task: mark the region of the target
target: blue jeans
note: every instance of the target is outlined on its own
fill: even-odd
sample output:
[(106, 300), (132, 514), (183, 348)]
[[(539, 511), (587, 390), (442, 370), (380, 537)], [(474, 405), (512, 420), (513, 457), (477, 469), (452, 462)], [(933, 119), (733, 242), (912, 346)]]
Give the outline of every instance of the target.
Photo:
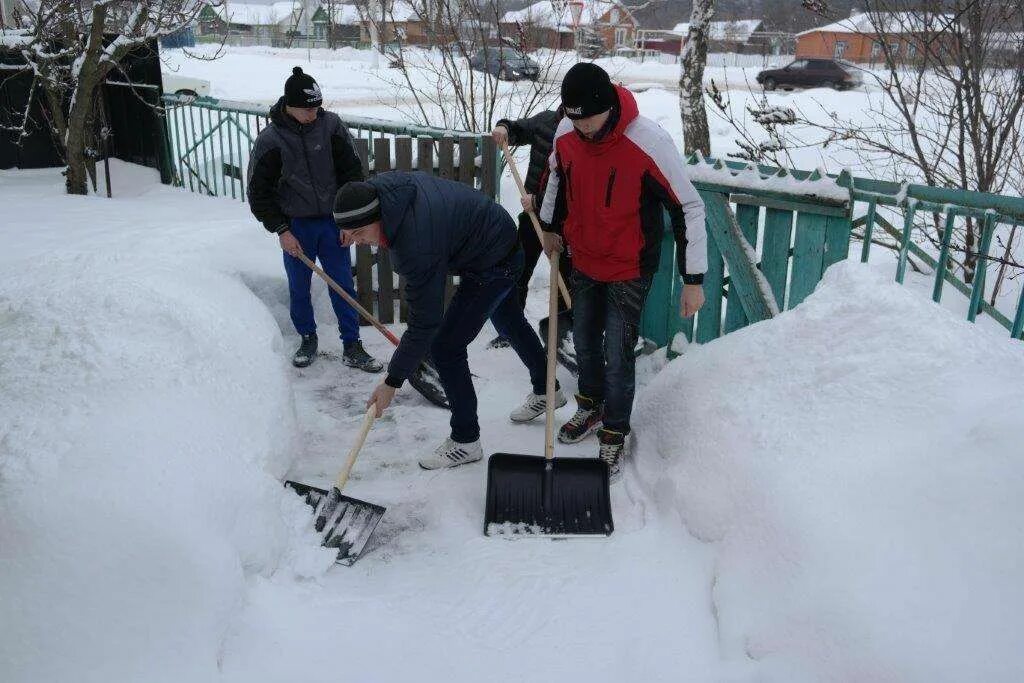
[[(291, 232), (299, 242), (306, 256), (313, 261), (319, 260), (324, 271), (352, 296), (356, 296), (353, 284), (350, 249), (339, 244), (339, 231), (331, 216), (310, 218), (292, 218), (290, 226)], [(297, 258), (284, 252), (284, 264), (288, 280), (290, 297), (290, 316), (296, 330), (301, 336), (317, 332), (310, 290), (313, 272)], [(342, 341), (347, 344), (360, 340), (358, 313), (331, 289), (329, 297), (338, 320)]]
[(575, 270), (573, 276), (573, 335), (579, 371), (579, 392), (583, 396), (605, 406), (603, 423), (606, 428), (625, 433), (630, 432), (630, 419), (635, 391), (635, 361), (634, 348), (638, 340), (640, 317), (651, 282), (650, 277), (618, 282), (598, 282)]
[(489, 318), (499, 334), (508, 338), (512, 347), (528, 370), (534, 393), (544, 394), (546, 385), (546, 357), (541, 341), (527, 321), (515, 295), (514, 288), (524, 264), (522, 251), (518, 250), (506, 261), (483, 272), (465, 272), (460, 274), (460, 282), (450, 302), (440, 327), (431, 344), (431, 356), (451, 407), (451, 438), (460, 444), (479, 440), (480, 432), (477, 413), (477, 399), (468, 364), (467, 347), (476, 337)]

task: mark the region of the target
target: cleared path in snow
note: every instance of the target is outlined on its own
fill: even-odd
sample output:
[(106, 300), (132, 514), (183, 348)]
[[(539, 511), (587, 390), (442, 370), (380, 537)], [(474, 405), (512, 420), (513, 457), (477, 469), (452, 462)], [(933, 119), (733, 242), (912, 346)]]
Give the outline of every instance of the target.
[[(593, 681), (678, 680), (682, 670), (690, 680), (710, 680), (718, 666), (707, 548), (686, 534), (677, 519), (659, 519), (631, 472), (612, 489), (616, 531), (610, 538), (567, 541), (494, 539), (482, 535), (486, 461), (443, 472), (422, 471), (415, 460), (446, 436), (448, 415), (407, 388), (372, 430), (348, 485), (348, 494), (389, 508), (364, 557), (352, 568), (334, 567), (318, 586), (258, 580), (239, 628), (227, 644), (224, 668), (230, 680), (250, 680), (257, 674), (271, 680), (289, 673), (322, 671), (324, 681), (344, 672), (348, 680), (407, 680), (414, 676), (444, 681), (517, 680), (534, 673), (546, 681), (560, 676)], [(325, 486), (333, 477), (364, 412), (364, 401), (379, 378), (343, 367), (329, 321), (334, 321), (323, 295), (317, 302), (323, 353), (312, 367), (295, 371), (296, 405), (306, 451), (295, 460), (289, 478)], [(476, 374), (485, 451), (542, 452), (543, 422), (513, 426), (506, 415), (529, 389), (525, 373), (511, 349), (485, 349), (492, 331), (488, 326), (471, 348), (470, 364)], [(267, 303), (286, 335), (285, 352), (296, 340), (287, 317), (285, 284), (282, 278), (247, 279), (250, 287)], [(380, 358), (390, 357), (390, 347), (371, 328), (364, 328), (366, 346)], [(579, 445), (558, 447), (559, 455), (595, 456), (596, 442), (593, 437)], [(658, 361), (654, 357), (644, 360), (642, 380)], [(571, 391), (575, 381), (563, 371), (560, 381)], [(558, 411), (560, 421), (571, 415), (573, 403)]]

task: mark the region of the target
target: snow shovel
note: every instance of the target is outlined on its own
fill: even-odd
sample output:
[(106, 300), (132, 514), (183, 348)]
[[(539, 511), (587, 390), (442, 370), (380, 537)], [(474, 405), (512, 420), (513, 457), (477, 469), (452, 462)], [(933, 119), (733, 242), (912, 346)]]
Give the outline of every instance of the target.
[(485, 535), (509, 535), (563, 537), (587, 535), (611, 535), (613, 528), (609, 489), (609, 471), (605, 462), (596, 458), (554, 458), (554, 405), (557, 335), (558, 322), (556, 276), (558, 272), (558, 252), (551, 254), (551, 284), (549, 288), (549, 318), (547, 354), (547, 406), (544, 456), (497, 453), (489, 457), (484, 527)]
[[(446, 395), (436, 370), (428, 359), (424, 359), (418, 369), (408, 379), (413, 388), (431, 403), (446, 409), (450, 408)], [(339, 285), (314, 262), (300, 252), (297, 257), (308, 267), (320, 276), (332, 290), (340, 296), (389, 340), (393, 345), (398, 346), (400, 341), (396, 336)]]
[(356, 459), (376, 416), (376, 405), (372, 404), (367, 412), (357, 438), (350, 451), (346, 462), (330, 491), (287, 480), (285, 485), (304, 497), (307, 504), (314, 509), (315, 518), (314, 529), (323, 534), (323, 546), (337, 549), (336, 563), (350, 566), (358, 559), (366, 544), (385, 512), (384, 507), (346, 496), (342, 492)]

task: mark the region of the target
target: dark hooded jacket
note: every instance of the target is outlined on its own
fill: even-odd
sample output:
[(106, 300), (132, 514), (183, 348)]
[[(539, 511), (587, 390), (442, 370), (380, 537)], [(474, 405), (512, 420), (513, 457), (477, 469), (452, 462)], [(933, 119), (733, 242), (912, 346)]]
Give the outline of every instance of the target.
[(248, 168), (248, 200), (252, 212), (268, 231), (278, 233), (288, 228), (290, 218), (331, 216), (336, 191), (345, 182), (364, 179), (362, 165), (354, 149), (350, 133), (337, 115), (321, 108), (316, 121), (307, 125), (301, 124), (285, 113), (283, 96), (270, 110), (270, 124), (259, 133), (250, 156)]
[(548, 161), (551, 153), (555, 132), (562, 117), (560, 112), (548, 110), (527, 118), (517, 120), (501, 119), (496, 125), (504, 126), (508, 131), (509, 144), (513, 146), (530, 145), (529, 165), (524, 184), (527, 193), (535, 195), (538, 208), (545, 188), (548, 171)]
[(509, 258), (518, 247), (516, 224), (506, 210), (484, 194), (465, 184), (418, 172), (393, 171), (379, 174), (367, 180), (379, 191), (382, 231), (395, 271), (404, 279), (406, 300), (409, 312), (408, 326), (389, 364), (387, 383), (397, 387), (419, 366), (443, 318), (446, 277), (449, 273), (458, 275), (485, 271)]

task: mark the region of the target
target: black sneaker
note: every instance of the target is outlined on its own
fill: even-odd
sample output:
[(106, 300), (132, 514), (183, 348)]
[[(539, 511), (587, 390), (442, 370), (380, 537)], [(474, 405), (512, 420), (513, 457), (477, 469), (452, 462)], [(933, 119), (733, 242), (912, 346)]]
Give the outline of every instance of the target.
[(495, 349), (506, 348), (510, 347), (511, 343), (507, 337), (499, 335), (492, 340), (487, 344), (487, 349)]
[(300, 368), (309, 366), (315, 359), (318, 346), (318, 339), (316, 333), (306, 335), (302, 335), (300, 345), (293, 356), (292, 362), (294, 366)]
[(369, 373), (380, 373), (383, 369), (383, 364), (368, 354), (363, 347), (360, 341), (346, 344), (343, 354), (343, 363), (348, 366), (362, 370)]
[(561, 427), (558, 434), (558, 440), (563, 443), (576, 443), (582, 440), (599, 428), (603, 418), (603, 405), (578, 394), (576, 396), (578, 407), (575, 415)]
[(628, 450), (625, 433), (601, 427), (598, 431), (598, 439), (600, 443), (599, 452), (599, 458), (608, 465), (610, 481), (615, 481), (620, 477), (622, 464)]

